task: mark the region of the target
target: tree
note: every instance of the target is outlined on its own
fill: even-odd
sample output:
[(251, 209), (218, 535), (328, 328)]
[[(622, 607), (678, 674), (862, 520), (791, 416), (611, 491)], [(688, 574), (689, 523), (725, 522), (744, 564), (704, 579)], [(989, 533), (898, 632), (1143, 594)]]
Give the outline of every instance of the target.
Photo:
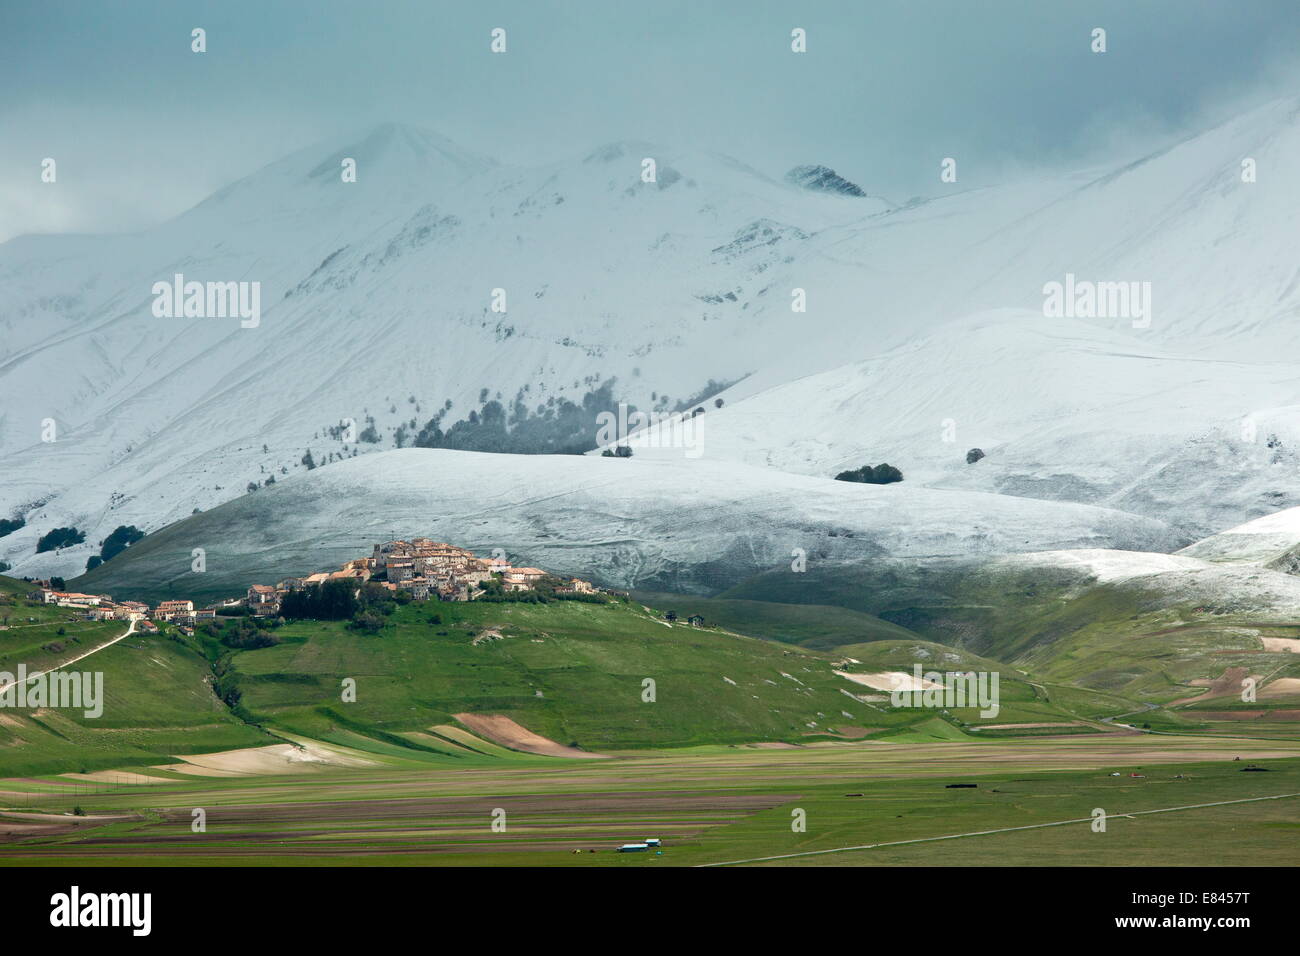
[(108, 561), (126, 548), (145, 537), (144, 533), (134, 526), (119, 526), (105, 539), (101, 546), (100, 556), (103, 561)]
[(74, 527), (59, 527), (52, 530), (38, 539), (36, 552), (41, 553), (84, 542), (85, 534)]
[(342, 620), (351, 618), (361, 606), (356, 596), (356, 584), (350, 580), (330, 580), (322, 584), (290, 592), (284, 596), (281, 605), (282, 615), (288, 619)]
[(25, 523), (24, 518), (17, 517), (13, 519), (0, 519), (0, 537), (5, 536), (23, 527)]
[(621, 445), (617, 446), (614, 453), (616, 457), (625, 458), (631, 458), (633, 453), (631, 446)]
[[(465, 417), (455, 422), (444, 421), (446, 407), (426, 421), (421, 429), (407, 428), (407, 443), (415, 446), (517, 454), (582, 454), (594, 448), (613, 447), (614, 437), (610, 431), (611, 409), (620, 405), (614, 392), (615, 379), (609, 379), (576, 402), (552, 395), (544, 402), (528, 403), (529, 386), (522, 387), (512, 399), (504, 401), (499, 393), (490, 400), (486, 391), (480, 393), (480, 408), (468, 410)], [(637, 409), (629, 404), (626, 411), (630, 417)]]
[(97, 555), (93, 555), (88, 558), (86, 565), (86, 571), (92, 570), (103, 563), (103, 559)]

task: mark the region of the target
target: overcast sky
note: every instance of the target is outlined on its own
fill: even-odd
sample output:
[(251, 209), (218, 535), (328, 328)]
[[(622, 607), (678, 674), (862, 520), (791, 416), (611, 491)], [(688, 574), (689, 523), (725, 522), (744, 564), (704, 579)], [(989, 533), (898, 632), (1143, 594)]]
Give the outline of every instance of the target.
[[(1085, 165), (1104, 157), (1122, 157), (1217, 121), (1246, 106), (1300, 90), (1300, 4), (1293, 0), (720, 0), (449, 2), (438, 0), (95, 0), (0, 0), (0, 240), (27, 232), (111, 231), (139, 229), (183, 211), (218, 188), (295, 149), (390, 119), (421, 125), (510, 164), (557, 160), (618, 138), (726, 152), (775, 177), (797, 163), (823, 163), (874, 192), (896, 200), (935, 191), (938, 159), (958, 156), (964, 184), (1005, 180), (1024, 168)], [(40, 162), (46, 156), (58, 160), (58, 186), (40, 184)], [(1106, 28), (1108, 52), (1098, 56), (1089, 49), (1092, 28)], [(493, 27), (507, 29), (508, 53), (488, 52)], [(206, 28), (208, 52), (190, 52), (190, 30)], [(808, 53), (791, 53), (790, 31), (806, 29)]]

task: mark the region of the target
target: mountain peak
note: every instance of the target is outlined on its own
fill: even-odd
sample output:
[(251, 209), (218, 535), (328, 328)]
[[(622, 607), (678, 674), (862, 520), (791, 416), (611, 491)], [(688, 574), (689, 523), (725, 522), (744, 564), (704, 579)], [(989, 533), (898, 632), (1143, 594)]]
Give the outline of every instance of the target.
[(607, 164), (628, 156), (637, 158), (655, 155), (656, 150), (654, 146), (644, 141), (636, 140), (622, 140), (604, 144), (591, 151), (582, 161), (587, 164)]
[(497, 162), (487, 156), (473, 152), (436, 132), (418, 126), (386, 120), (348, 138), (349, 144), (337, 149), (310, 171), (309, 178), (337, 175), (341, 160), (345, 157), (355, 159), (360, 167), (392, 163), (413, 164), (416, 168), (434, 165), (460, 174), (465, 178), (494, 167)]

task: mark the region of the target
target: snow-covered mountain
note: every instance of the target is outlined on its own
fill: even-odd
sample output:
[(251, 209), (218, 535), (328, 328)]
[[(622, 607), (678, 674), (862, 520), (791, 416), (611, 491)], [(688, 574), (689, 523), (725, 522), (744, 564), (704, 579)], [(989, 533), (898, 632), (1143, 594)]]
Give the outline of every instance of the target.
[(1159, 607), (1197, 613), (1194, 609), (1212, 608), (1215, 613), (1248, 612), (1256, 622), (1291, 623), (1300, 611), (1300, 576), (1295, 575), (1295, 562), (1288, 567), (1245, 561), (1204, 560), (1193, 555), (1198, 547), (1216, 536), (1176, 554), (1099, 549), (1066, 550), (1023, 553), (999, 557), (981, 567), (980, 573), (995, 575), (1009, 572), (1013, 577), (1053, 580), (1058, 588), (1063, 584), (1062, 573), (1076, 575), (1069, 592), (1075, 597), (1097, 586), (1120, 586), (1145, 596), (1147, 613)]
[(1291, 574), (1300, 574), (1300, 508), (1290, 508), (1245, 523), (1198, 541), (1179, 552), (1181, 556), (1213, 563), (1267, 568)]
[[(1077, 319), (1044, 320), (1041, 313), (998, 309), (951, 322), (877, 356), (768, 389), (691, 421), (697, 454), (825, 477), (867, 463), (888, 462), (902, 468), (908, 483), (1096, 504), (1162, 519), (1191, 540), (1237, 523), (1243, 515), (1262, 514), (1300, 502), (1295, 479), (1300, 463), (1300, 369), (1290, 355), (1265, 353), (1255, 362), (1191, 355), (1145, 341), (1133, 330), (1101, 329)], [(683, 426), (670, 419), (636, 434), (628, 442), (638, 457), (679, 457)], [(978, 448), (985, 456), (968, 463), (967, 451)]]
[[(714, 592), (762, 571), (798, 572), (837, 562), (988, 558), (1011, 551), (1068, 548), (1117, 548), (1152, 551), (1171, 548), (1173, 537), (1160, 522), (1091, 506), (896, 485), (878, 486), (829, 481), (722, 461), (612, 459), (567, 455), (501, 455), (437, 449), (401, 449), (340, 462), (180, 521), (87, 575), (83, 585), (115, 594), (238, 594), (252, 584), (333, 567), (368, 552), (375, 541), (426, 533), (490, 555), (499, 549), (517, 563), (595, 577), (605, 584)], [(204, 549), (205, 569), (192, 571), (194, 548)]]
[[(121, 523), (153, 530), (243, 494), (248, 484), (305, 474), (304, 451), (318, 462), (391, 448), (399, 426), (411, 434), (442, 408), (449, 423), (469, 415), (487, 394), (537, 407), (562, 397), (575, 401), (613, 377), (617, 397), (668, 409), (717, 382), (735, 383), (707, 408), (704, 455), (823, 476), (868, 460), (901, 466), (909, 484), (1088, 502), (1156, 517), (1194, 537), (1293, 502), (1283, 475), (1267, 470), (1290, 459), (1292, 409), (1300, 405), (1287, 364), (1300, 336), (1300, 269), (1293, 252), (1300, 188), (1284, 171), (1300, 150), (1300, 100), (1278, 101), (1147, 157), (1122, 157), (1111, 167), (947, 195), (898, 205), (814, 163), (773, 179), (729, 158), (638, 143), (614, 143), (541, 168), (506, 167), (431, 133), (392, 123), (300, 151), (226, 188), (176, 219), (136, 235), (19, 237), (0, 247), (0, 514), (21, 513), (28, 526), (0, 540), (0, 556), (21, 573), (75, 573), (95, 542)], [(1150, 327), (1134, 328), (1129, 318), (1046, 319), (1042, 287), (1071, 273), (1082, 280), (1150, 282)], [(242, 329), (237, 319), (155, 317), (152, 287), (179, 272), (189, 281), (261, 282), (261, 323)], [(62, 524), (87, 531), (87, 548), (32, 557), (37, 535)], [(362, 430), (372, 417), (379, 443), (331, 437), (326, 430), (349, 418)], [(1245, 441), (1240, 418), (1257, 417), (1258, 440)], [(1254, 160), (1259, 181), (1242, 182), (1242, 160)], [(967, 467), (963, 453), (974, 445), (990, 457)], [(356, 160), (357, 182), (342, 182), (343, 160)], [(495, 289), (505, 290), (506, 312), (492, 311)], [(655, 181), (643, 181), (644, 159), (655, 159)], [(955, 442), (942, 441), (947, 418), (955, 424)], [(801, 289), (807, 311), (791, 311)]]

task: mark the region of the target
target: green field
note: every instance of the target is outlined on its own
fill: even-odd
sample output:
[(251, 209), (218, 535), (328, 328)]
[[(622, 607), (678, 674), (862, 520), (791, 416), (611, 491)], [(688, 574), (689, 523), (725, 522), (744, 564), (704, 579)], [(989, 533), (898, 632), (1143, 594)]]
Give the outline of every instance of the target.
[[(1164, 626), (1166, 645), (1155, 645), (1166, 608), (1128, 608), (1125, 595), (1103, 597), (1127, 612), (1104, 627), (1074, 613), (1051, 587), (1009, 592), (996, 611), (936, 586), (924, 614), (910, 583), (879, 591), (876, 607), (799, 606), (732, 597), (709, 603), (674, 595), (637, 595), (645, 602), (411, 603), (395, 607), (374, 634), (332, 621), (265, 623), (274, 646), (232, 648), (233, 621), (217, 633), (132, 635), (74, 666), (104, 674), (105, 714), (94, 720), (72, 710), (0, 711), (0, 862), (29, 865), (561, 865), (1169, 865), (1290, 863), (1300, 849), (1300, 733), (1297, 695), (1271, 695), (1249, 705), (1226, 696), (1172, 703), (1200, 692), (1190, 681), (1231, 661), (1281, 677), (1298, 673), (1287, 654), (1264, 655), (1241, 637), (1241, 622)], [(21, 583), (0, 579), (0, 600), (12, 626), (0, 632), (4, 660), (49, 666), (120, 636), (125, 625), (82, 623), (71, 610), (31, 605)], [(998, 671), (1000, 714), (981, 720), (976, 708), (895, 708), (885, 694), (836, 675), (922, 670)], [(470, 726), (456, 715), (496, 715), (595, 759), (529, 754)], [(1098, 656), (1120, 671), (1139, 653), (1154, 660), (1122, 681), (1095, 681)], [(661, 852), (619, 855), (614, 847), (654, 836), (665, 841)], [(1097, 807), (1110, 816), (1104, 834), (1090, 827)], [(1003, 628), (994, 635), (974, 623), (992, 614)], [(203, 833), (190, 828), (197, 807), (207, 815)], [(705, 615), (705, 628), (683, 623), (690, 612)]]
[[(8, 797), (14, 809), (0, 816), (0, 827), (25, 827), (0, 845), (0, 862), (60, 865), (496, 865), (619, 866), (715, 864), (890, 843), (901, 845), (767, 861), (776, 865), (1030, 865), (1088, 863), (1103, 865), (1290, 865), (1300, 850), (1300, 747), (1294, 744), (1246, 744), (1133, 737), (985, 743), (826, 743), (786, 750), (725, 747), (621, 755), (602, 761), (532, 758), (414, 763), (406, 757), (368, 755), (375, 765), (360, 769), (319, 768), (293, 775), (186, 779), (160, 772), (154, 784), (30, 780)], [(616, 846), (650, 837), (664, 840), (663, 854), (614, 854)], [(1109, 814), (1105, 833), (1094, 832), (1090, 823), (1097, 807)], [(192, 831), (195, 807), (206, 813), (206, 832)], [(804, 811), (805, 831), (792, 829), (795, 810)], [(492, 829), (495, 811), (504, 811), (505, 831)]]
[[(168, 636), (135, 634), (71, 666), (72, 671), (102, 673), (103, 711), (99, 717), (85, 717), (85, 710), (72, 708), (8, 708), (0, 710), (0, 775), (13, 776), (69, 772), (78, 773), (169, 762), (172, 755), (258, 745), (273, 741), (268, 735), (235, 717), (210, 689), (210, 664), (188, 646)], [(11, 625), (0, 633), (0, 669), (13, 674), (22, 663), (30, 675), (94, 650), (125, 633), (124, 622), (85, 622), (71, 609), (40, 605), (24, 599), (31, 586), (0, 576), (0, 621), (7, 615)]]
[[(475, 602), (458, 604), (411, 604), (398, 609), (378, 636), (360, 636), (340, 622), (296, 622), (277, 629), (280, 646), (235, 654), (230, 673), (253, 720), (317, 739), (337, 740), (339, 730), (389, 735), (450, 723), (457, 712), (502, 714), (557, 742), (587, 749), (665, 747), (772, 740), (800, 741), (854, 726), (885, 730), (905, 728), (925, 715), (865, 704), (841, 692), (854, 687), (832, 673), (831, 656), (681, 622), (671, 625), (634, 604), (561, 602), (545, 605)], [(340, 703), (342, 680), (356, 679), (357, 701)], [(654, 681), (654, 701), (643, 700), (644, 681)], [(441, 623), (428, 623), (435, 612)]]
[[(903, 627), (922, 639), (1032, 677), (1034, 683), (1092, 694), (1107, 701), (1092, 716), (1112, 715), (1111, 702), (1131, 701), (1160, 710), (1144, 718), (1153, 729), (1222, 731), (1196, 715), (1196, 709), (1220, 710), (1217, 704), (1188, 706), (1187, 699), (1203, 693), (1200, 682), (1213, 681), (1234, 668), (1269, 680), (1300, 675), (1295, 653), (1264, 651), (1262, 638), (1300, 638), (1300, 623), (1280, 622), (1271, 609), (1218, 597), (1168, 595), (1138, 583), (1098, 584), (1077, 570), (1045, 567), (1005, 568), (968, 563), (935, 563), (920, 566), (838, 567), (802, 573), (773, 572), (757, 576), (714, 597), (718, 602), (761, 606), (764, 601), (778, 602), (777, 621), (790, 605), (809, 605), (817, 615), (827, 607), (837, 607)], [(1295, 711), (1298, 699), (1260, 699), (1254, 710)], [(1286, 718), (1293, 732), (1300, 731), (1294, 718)], [(850, 645), (840, 644), (836, 652), (850, 653)]]
[(918, 638), (915, 633), (870, 614), (840, 606), (807, 604), (786, 604), (770, 601), (715, 598), (637, 591), (632, 596), (644, 603), (659, 608), (676, 611), (681, 619), (698, 614), (709, 624), (717, 625), (735, 632), (819, 650), (834, 650), (839, 647), (873, 641)]

